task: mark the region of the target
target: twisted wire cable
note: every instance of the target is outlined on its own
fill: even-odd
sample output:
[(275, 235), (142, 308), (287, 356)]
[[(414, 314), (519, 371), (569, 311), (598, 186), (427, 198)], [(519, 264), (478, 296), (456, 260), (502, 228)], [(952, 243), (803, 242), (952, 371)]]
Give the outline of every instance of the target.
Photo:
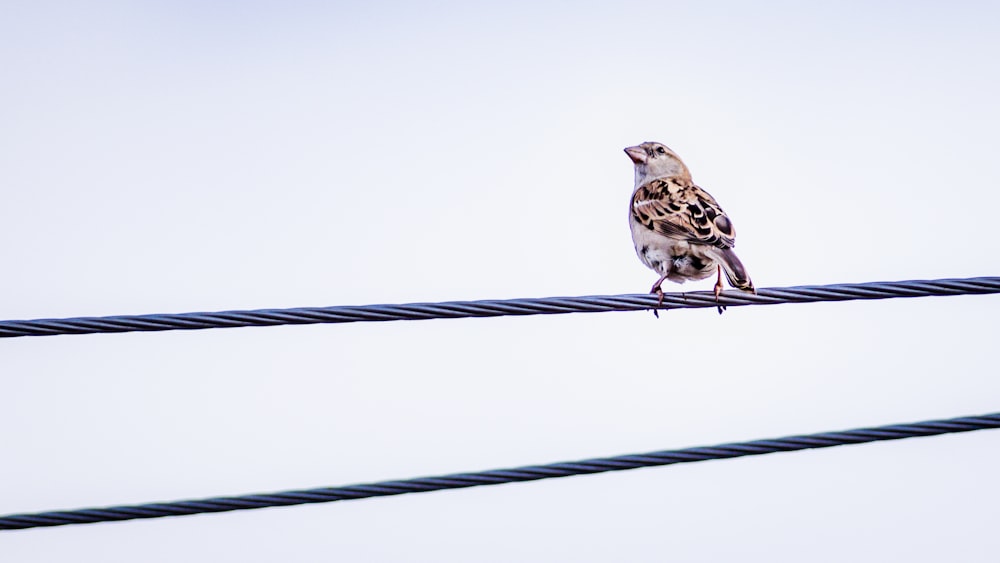
[(162, 503), (0, 516), (0, 530), (7, 530), (188, 515), (327, 502), (510, 483), (667, 465), (872, 442), (1000, 428), (1000, 413), (788, 437), (718, 445), (514, 468), (335, 487)]
[[(665, 293), (660, 307), (655, 295), (645, 294), (539, 298), (350, 306), (315, 307), (211, 312), (0, 321), (0, 337), (43, 336), (74, 334), (133, 332), (307, 324), (456, 318), (646, 310), (653, 309), (712, 308), (718, 306), (713, 292), (700, 291), (685, 293)], [(1000, 277), (856, 283), (759, 289), (756, 295), (733, 291), (723, 292), (717, 303), (724, 306), (766, 305), (815, 302), (1000, 293)]]

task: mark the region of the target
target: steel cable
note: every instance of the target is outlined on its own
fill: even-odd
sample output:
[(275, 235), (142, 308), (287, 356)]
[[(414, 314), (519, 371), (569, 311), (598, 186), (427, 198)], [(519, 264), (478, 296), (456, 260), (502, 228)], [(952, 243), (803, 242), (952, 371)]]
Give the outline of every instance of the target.
[(334, 487), (229, 497), (101, 508), (0, 516), (0, 530), (7, 530), (176, 516), (327, 502), (510, 483), (667, 465), (863, 443), (1000, 428), (1000, 413), (850, 430), (664, 451), (488, 471)]
[[(646, 294), (564, 297), (351, 306), (316, 307), (231, 311), (0, 321), (0, 337), (44, 336), (76, 334), (180, 330), (282, 325), (410, 320), (646, 310), (652, 309), (713, 308), (718, 305), (712, 292), (699, 291), (686, 293), (665, 293), (662, 306), (657, 307), (657, 296)], [(858, 283), (759, 289), (756, 295), (733, 291), (723, 292), (718, 303), (727, 307), (815, 302), (1000, 293), (1000, 277), (978, 277), (974, 278)]]

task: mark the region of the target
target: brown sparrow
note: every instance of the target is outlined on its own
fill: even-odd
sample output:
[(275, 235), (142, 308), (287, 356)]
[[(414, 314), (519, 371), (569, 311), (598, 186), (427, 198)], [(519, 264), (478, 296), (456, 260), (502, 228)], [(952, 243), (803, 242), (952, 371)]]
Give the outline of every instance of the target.
[(755, 289), (743, 265), (732, 249), (735, 242), (735, 231), (731, 221), (711, 195), (693, 183), (690, 172), (678, 155), (661, 143), (647, 142), (624, 149), (635, 167), (635, 187), (631, 198), (629, 220), (635, 249), (641, 261), (661, 276), (652, 287), (651, 292), (659, 295), (659, 304), (662, 305), (663, 293), (660, 285), (667, 279), (678, 283), (710, 277), (714, 270), (718, 275), (714, 289), (717, 301), (723, 287), (721, 277), (724, 270), (728, 283), (734, 288), (753, 293)]

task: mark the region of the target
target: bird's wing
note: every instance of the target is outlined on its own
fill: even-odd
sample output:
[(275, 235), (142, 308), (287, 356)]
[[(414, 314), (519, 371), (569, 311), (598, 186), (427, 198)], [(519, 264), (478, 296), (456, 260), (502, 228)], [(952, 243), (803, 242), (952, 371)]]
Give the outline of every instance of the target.
[(672, 178), (653, 180), (638, 188), (632, 197), (631, 212), (635, 220), (647, 228), (662, 235), (695, 243), (710, 245), (720, 248), (732, 248), (735, 242), (735, 231), (731, 222), (714, 198), (701, 188), (685, 180)]

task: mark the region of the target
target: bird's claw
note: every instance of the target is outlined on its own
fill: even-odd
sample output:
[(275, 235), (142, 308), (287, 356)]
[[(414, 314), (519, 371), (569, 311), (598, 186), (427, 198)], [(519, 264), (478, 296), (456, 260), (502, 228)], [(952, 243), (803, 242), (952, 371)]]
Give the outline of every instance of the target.
[(722, 292), (722, 287), (717, 285), (714, 290), (715, 299), (717, 304), (718, 313), (721, 315), (726, 309), (726, 306), (719, 303), (719, 299)]
[(653, 308), (654, 316), (659, 319), (658, 311), (661, 306), (662, 308), (664, 297), (664, 293), (660, 285), (658, 284), (651, 289), (650, 293), (658, 296), (657, 304), (657, 308)]

